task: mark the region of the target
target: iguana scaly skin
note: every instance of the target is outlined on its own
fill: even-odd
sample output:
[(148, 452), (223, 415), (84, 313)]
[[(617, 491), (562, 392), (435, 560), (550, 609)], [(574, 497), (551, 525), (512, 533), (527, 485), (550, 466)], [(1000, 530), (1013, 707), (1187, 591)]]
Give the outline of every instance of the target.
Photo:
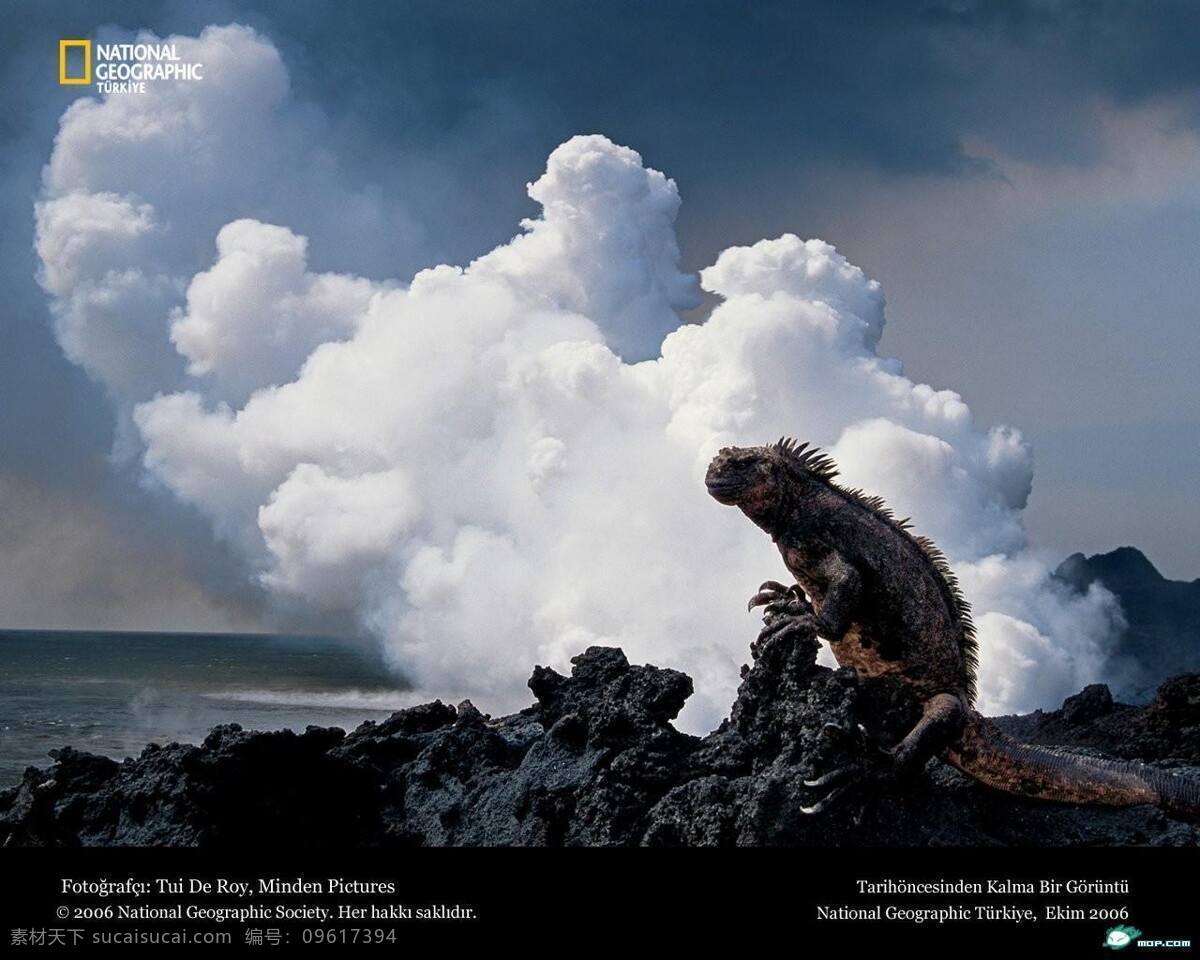
[(750, 607), (765, 605), (768, 613), (764, 635), (797, 629), (801, 620), (811, 617), (841, 666), (852, 666), (864, 678), (888, 674), (910, 685), (923, 706), (922, 718), (901, 742), (875, 760), (843, 766), (807, 783), (812, 787), (829, 787), (831, 792), (808, 812), (820, 811), (852, 785), (871, 779), (891, 779), (920, 769), (935, 753), (977, 780), (1001, 790), (1056, 801), (1121, 806), (1151, 803), (1190, 820), (1200, 814), (1200, 783), (1137, 763), (1098, 759), (1018, 743), (973, 709), (976, 687), (977, 645), (969, 608), (941, 551), (929, 540), (911, 533), (905, 520), (897, 520), (880, 499), (837, 485), (834, 462), (815, 448), (784, 439), (770, 446), (722, 449), (711, 462), (705, 479), (709, 494), (722, 504), (737, 506), (774, 540), (796, 584), (790, 587), (768, 580), (750, 600)]

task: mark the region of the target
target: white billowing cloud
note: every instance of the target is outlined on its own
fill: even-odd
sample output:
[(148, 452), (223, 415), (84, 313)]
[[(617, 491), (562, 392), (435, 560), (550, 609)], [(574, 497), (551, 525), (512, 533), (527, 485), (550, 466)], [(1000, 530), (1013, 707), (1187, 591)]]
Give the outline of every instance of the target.
[(801, 243), (791, 234), (775, 240), (762, 241), (751, 247), (728, 248), (703, 274), (704, 286), (727, 297), (744, 296), (784, 296), (831, 308), (838, 316), (837, 326), (843, 334), (871, 349), (878, 344), (884, 324), (884, 298), (880, 284), (866, 277), (862, 270), (849, 262), (831, 245), (817, 238)]
[(218, 261), (211, 269), (196, 275), (188, 286), (186, 310), (176, 310), (170, 328), (171, 341), (188, 362), (188, 373), (198, 376), (211, 375), (223, 394), (242, 400), (256, 387), (290, 381), (310, 352), (319, 344), (351, 334), (377, 288), (369, 280), (334, 274), (317, 275), (306, 272), (307, 241), (284, 228), (244, 218), (224, 226), (217, 236)]
[[(521, 223), (527, 232), (472, 264), (477, 276), (497, 272), (532, 301), (550, 299), (557, 307), (584, 313), (604, 330), (608, 346), (621, 357), (634, 360), (657, 355), (663, 337), (680, 324), (675, 311), (699, 306), (700, 298), (695, 278), (678, 271), (679, 252), (673, 226), (681, 202), (674, 182), (656, 170), (644, 168), (637, 152), (597, 137), (576, 136), (552, 153), (542, 178), (528, 186), (529, 196), (544, 207), (543, 217)], [(597, 268), (603, 269), (603, 282), (587, 282)]]
[(53, 297), (68, 298), (83, 284), (101, 279), (110, 273), (126, 270), (131, 262), (145, 260), (153, 251), (152, 239), (156, 226), (153, 209), (147, 204), (134, 202), (111, 192), (85, 193), (76, 192), (37, 204), (36, 250), (43, 263), (42, 285)]
[(1081, 597), (1056, 580), (1048, 579), (1046, 562), (1029, 552), (1015, 552), (1008, 555), (998, 553), (954, 564), (965, 594), (976, 603), (975, 619), (980, 639), (980, 710), (993, 714), (1034, 709), (1040, 706), (1053, 706), (1086, 683), (1108, 679), (1101, 674), (1110, 642), (1125, 624), (1114, 597), (1097, 584)]
[[(111, 192), (146, 196), (161, 193), (164, 179), (188, 180), (190, 188), (203, 196), (244, 196), (249, 185), (262, 186), (271, 176), (263, 160), (281, 161), (299, 142), (295, 139), (301, 132), (281, 114), (291, 85), (277, 49), (249, 28), (233, 25), (206, 28), (199, 37), (173, 36), (165, 39), (174, 45), (182, 61), (204, 63), (204, 80), (195, 82), (147, 82), (145, 93), (124, 93), (76, 99), (63, 115), (53, 154), (43, 176), (49, 194)], [(184, 212), (186, 191), (177, 189), (167, 206)], [(137, 42), (154, 42), (158, 39), (145, 30), (137, 35)]]
[[(1000, 427), (985, 434), (974, 430), (968, 419), (939, 435), (922, 432), (892, 420), (878, 418), (856, 422), (843, 431), (833, 452), (847, 482), (883, 496), (900, 516), (921, 515), (922, 530), (952, 555), (966, 557), (1019, 551), (1025, 543), (1018, 511), (1026, 505), (1033, 470), (1029, 451), (1015, 431)], [(938, 490), (937, 498), (929, 498), (929, 490)], [(954, 423), (954, 408), (947, 425)]]
[[(285, 211), (337, 249), (377, 249), (383, 236), (421, 235), (393, 204), (381, 204), (372, 185), (348, 189), (326, 142), (320, 115), (291, 98), (289, 77), (276, 48), (250, 27), (208, 26), (198, 37), (168, 36), (183, 61), (205, 64), (203, 81), (149, 81), (144, 92), (78, 97), (63, 114), (51, 157), (43, 172), (44, 194), (36, 209), (40, 281), (51, 297), (59, 340), (68, 356), (108, 389), (122, 411), (157, 392), (185, 387), (188, 373), (207, 376), (206, 390), (241, 403), (252, 387), (291, 377), (313, 346), (348, 332), (373, 290), (367, 281), (342, 275), (306, 273), (305, 239), (263, 222)], [(210, 263), (213, 237), (217, 236), (218, 260)], [(159, 39), (142, 31), (136, 41)]]
[(263, 579), (270, 587), (306, 598), (311, 602), (339, 607), (377, 567), (385, 564), (395, 544), (405, 537), (418, 511), (401, 468), (346, 477), (331, 475), (313, 463), (300, 463), (258, 511), (258, 525), (269, 553), (279, 561)]
[[(758, 444), (788, 433), (833, 449), (849, 482), (883, 494), (946, 549), (979, 615), (983, 660), (981, 705), (992, 711), (1045, 705), (1094, 678), (1115, 611), (1108, 594), (1070, 595), (1054, 587), (1045, 564), (1028, 551), (1020, 520), (1033, 470), (1028, 450), (1014, 430), (978, 430), (960, 396), (907, 380), (897, 361), (876, 355), (884, 314), (881, 289), (827, 244), (790, 235), (725, 251), (700, 279), (721, 301), (704, 324), (681, 324), (677, 311), (696, 302), (696, 280), (680, 271), (672, 225), (680, 202), (674, 184), (628, 148), (588, 135), (557, 147), (530, 193), (543, 209), (516, 238), (464, 267), (440, 266), (418, 273), (407, 286), (312, 272), (300, 234), (237, 213), (209, 230), (172, 216), (176, 238), (194, 249), (218, 240), (218, 260), (195, 265), (176, 311), (160, 313), (161, 335), (179, 350), (180, 380), (173, 389), (147, 385), (133, 413), (149, 474), (210, 519), (217, 534), (240, 549), (267, 589), (320, 608), (352, 610), (379, 637), (395, 664), (432, 696), (473, 695), (491, 711), (523, 706), (532, 663), (557, 666), (592, 642), (621, 645), (632, 659), (680, 667), (697, 681), (684, 725), (705, 729), (726, 713), (757, 624), (743, 604), (759, 581), (784, 573), (774, 545), (738, 512), (712, 502), (701, 483), (707, 461), (722, 444)], [(73, 264), (97, 262), (110, 272), (137, 268), (134, 248), (119, 236), (99, 254), (50, 256), (59, 301), (74, 297)], [(127, 184), (100, 180), (87, 186), (139, 211)], [(50, 169), (73, 170), (69, 139), (61, 135)], [(213, 162), (233, 172), (231, 146), (215, 137)]]
[[(833, 448), (849, 482), (885, 493), (949, 551), (979, 609), (985, 664), (1003, 668), (983, 677), (983, 704), (990, 709), (1028, 708), (1076, 688), (1099, 665), (1110, 609), (1103, 594), (1081, 599), (1053, 590), (1044, 565), (1027, 554), (1019, 518), (1033, 471), (1028, 450), (1012, 430), (977, 431), (961, 397), (906, 380), (896, 363), (874, 355), (883, 315), (879, 288), (825, 244), (789, 236), (728, 251), (702, 276), (706, 288), (724, 298), (705, 324), (678, 326), (655, 360), (627, 364), (607, 344), (608, 330), (585, 313), (589, 304), (605, 304), (605, 320), (629, 310), (668, 311), (677, 285), (663, 276), (657, 304), (647, 304), (644, 285), (630, 284), (628, 259), (579, 258), (527, 243), (539, 231), (587, 234), (587, 179), (547, 177), (538, 182), (545, 209), (538, 227), (463, 269), (439, 267), (372, 299), (353, 335), (315, 349), (294, 381), (258, 391), (237, 411), (194, 395), (158, 397), (137, 409), (151, 471), (256, 555), (265, 584), (315, 602), (357, 608), (403, 667), (431, 692), (468, 692), (502, 709), (522, 703), (531, 662), (564, 662), (588, 643), (619, 643), (636, 659), (677, 664), (694, 673), (699, 694), (688, 721), (704, 727), (725, 712), (755, 621), (744, 613), (744, 593), (781, 568), (770, 542), (738, 514), (709, 500), (700, 481), (707, 460), (722, 443), (756, 443), (791, 431)], [(630, 197), (631, 224), (655, 233), (662, 224), (641, 217), (641, 191), (618, 178), (664, 183), (602, 137), (572, 139), (550, 157), (550, 170), (582, 151), (610, 197)], [(615, 199), (594, 209), (604, 228), (621, 221), (623, 208)]]
[(106, 190), (95, 193), (72, 192), (38, 202), (35, 246), (42, 263), (39, 280), (51, 296), (56, 336), (67, 357), (109, 388), (116, 397), (127, 403), (137, 398), (144, 383), (169, 384), (180, 365), (162, 334), (162, 317), (177, 293), (177, 285), (164, 270), (155, 248), (162, 231), (151, 206)]

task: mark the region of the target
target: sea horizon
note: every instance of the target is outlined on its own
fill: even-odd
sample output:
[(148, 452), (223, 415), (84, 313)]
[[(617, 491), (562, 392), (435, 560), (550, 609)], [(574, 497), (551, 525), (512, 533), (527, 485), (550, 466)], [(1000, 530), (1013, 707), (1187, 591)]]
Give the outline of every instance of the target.
[(28, 766), (47, 768), (54, 762), (48, 751), (67, 746), (120, 760), (138, 756), (148, 744), (198, 743), (219, 723), (237, 723), (247, 729), (301, 731), (308, 725), (353, 729), (365, 720), (379, 719), (414, 703), (416, 695), (386, 667), (376, 649), (326, 636), (230, 632), (0, 628), (0, 790), (18, 784)]

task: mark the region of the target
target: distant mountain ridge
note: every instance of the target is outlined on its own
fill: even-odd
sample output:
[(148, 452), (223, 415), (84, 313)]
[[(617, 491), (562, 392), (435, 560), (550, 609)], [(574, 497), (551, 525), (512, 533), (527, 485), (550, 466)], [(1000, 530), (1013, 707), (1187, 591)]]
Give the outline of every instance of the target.
[(1073, 554), (1061, 563), (1054, 574), (1057, 578), (1082, 591), (1098, 581), (1117, 596), (1129, 625), (1109, 662), (1111, 678), (1108, 682), (1122, 698), (1143, 701), (1149, 698), (1159, 683), (1175, 674), (1200, 672), (1200, 578), (1189, 582), (1166, 579), (1141, 551), (1131, 546), (1123, 546), (1107, 553), (1088, 556)]

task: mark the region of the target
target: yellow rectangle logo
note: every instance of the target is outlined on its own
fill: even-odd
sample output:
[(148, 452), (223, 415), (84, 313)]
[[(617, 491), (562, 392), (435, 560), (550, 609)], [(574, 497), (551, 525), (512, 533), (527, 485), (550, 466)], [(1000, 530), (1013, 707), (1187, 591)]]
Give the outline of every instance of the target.
[[(86, 85), (92, 83), (92, 48), (90, 39), (59, 39), (59, 85)], [(83, 49), (84, 71), (82, 76), (72, 77), (68, 76), (68, 51), (73, 48)]]

